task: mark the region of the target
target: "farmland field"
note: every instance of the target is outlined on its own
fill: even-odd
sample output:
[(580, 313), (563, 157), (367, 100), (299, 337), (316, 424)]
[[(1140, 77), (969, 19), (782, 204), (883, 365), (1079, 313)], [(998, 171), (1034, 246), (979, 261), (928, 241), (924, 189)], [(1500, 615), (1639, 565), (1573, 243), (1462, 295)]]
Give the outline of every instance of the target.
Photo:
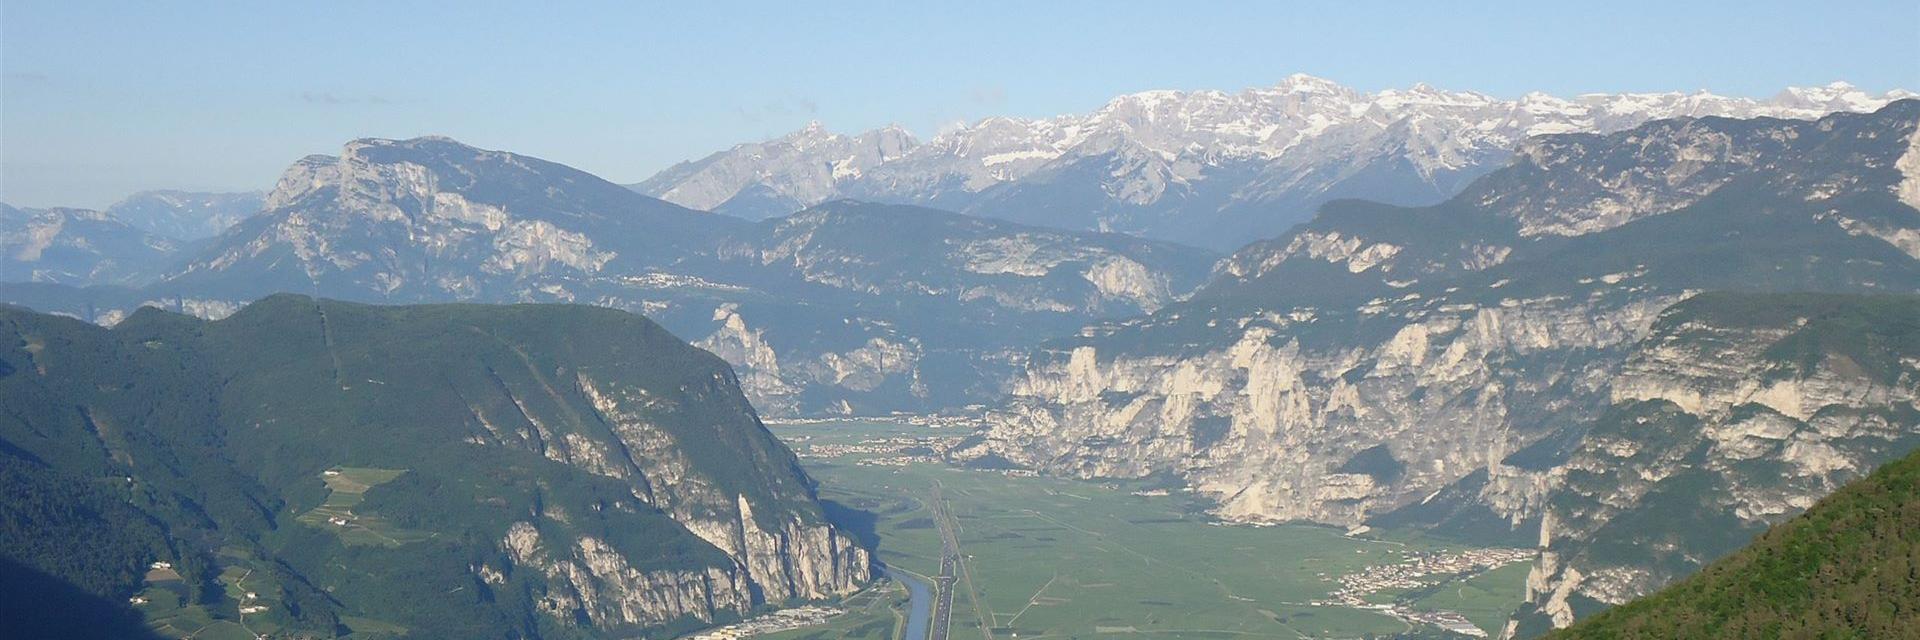
[[(872, 422), (838, 422), (773, 427), (803, 458), (803, 465), (821, 482), (821, 498), (868, 515), (879, 559), (893, 567), (929, 576), (939, 572), (940, 537), (927, 501), (938, 482), (954, 519), (965, 563), (955, 601), (951, 638), (1071, 638), (1117, 635), (1145, 638), (1256, 638), (1341, 637), (1413, 633), (1443, 637), (1440, 628), (1410, 622), (1378, 610), (1328, 603), (1344, 576), (1374, 566), (1404, 563), (1415, 555), (1468, 551), (1469, 547), (1402, 536), (1380, 539), (1349, 536), (1342, 530), (1312, 525), (1224, 526), (1203, 515), (1191, 496), (1138, 484), (1031, 477), (1015, 472), (958, 469), (924, 455), (942, 438), (963, 436), (962, 430)], [(1519, 603), (1526, 564), (1509, 562), (1501, 568), (1435, 577), (1424, 588), (1374, 594), (1369, 601), (1400, 604), (1412, 610), (1443, 609), (1457, 612), (1491, 635)], [(879, 626), (862, 624), (856, 612), (833, 626), (871, 631)], [(795, 631), (787, 637), (836, 638)]]
[(380, 516), (356, 514), (353, 509), (363, 501), (365, 492), (371, 488), (392, 480), (406, 471), (400, 470), (369, 468), (339, 467), (325, 471), (321, 476), (330, 492), (324, 503), (297, 517), (298, 522), (333, 531), (347, 544), (398, 546), (405, 543), (430, 538), (431, 534), (397, 528)]
[[(149, 628), (162, 638), (254, 638), (257, 634), (273, 638), (288, 620), (287, 604), (281, 598), (284, 592), (274, 577), (274, 567), (240, 546), (223, 547), (217, 555), (219, 598), (204, 602), (193, 602), (190, 588), (172, 567), (150, 569), (134, 604), (146, 618)], [(322, 504), (296, 517), (302, 524), (334, 532), (344, 544), (395, 547), (405, 543), (432, 538), (432, 534), (398, 528), (379, 516), (355, 514), (368, 489), (399, 477), (405, 470), (338, 467), (323, 472), (321, 479), (330, 491)], [(376, 619), (346, 616), (340, 620), (353, 637), (393, 637), (404, 634), (407, 628)]]

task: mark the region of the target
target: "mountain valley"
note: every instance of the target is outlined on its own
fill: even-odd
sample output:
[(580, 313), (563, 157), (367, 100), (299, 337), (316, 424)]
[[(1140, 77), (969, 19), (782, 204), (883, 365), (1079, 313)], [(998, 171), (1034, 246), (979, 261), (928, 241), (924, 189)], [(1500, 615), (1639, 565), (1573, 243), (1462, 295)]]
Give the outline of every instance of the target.
[(1920, 100), (1901, 90), (1875, 96), (1841, 83), (1748, 100), (1698, 93), (1491, 96), (1426, 87), (1368, 93), (1300, 74), (1267, 89), (1129, 93), (1086, 115), (978, 120), (921, 142), (897, 126), (844, 136), (818, 126), (681, 163), (630, 186), (547, 160), (439, 137), (361, 138), (293, 163), (263, 192), (144, 191), (102, 209), (0, 207), (0, 304), (0, 369), (1, 574), (98, 614), (103, 634), (549, 638), (676, 637), (802, 605), (850, 609), (821, 628), (778, 631), (775, 640), (899, 639), (921, 585), (958, 615), (952, 630), (987, 637), (1230, 633), (1261, 637), (1508, 637), (1698, 630), (1675, 603), (1714, 595), (1833, 517), (1820, 512), (1901, 477), (1920, 438)]

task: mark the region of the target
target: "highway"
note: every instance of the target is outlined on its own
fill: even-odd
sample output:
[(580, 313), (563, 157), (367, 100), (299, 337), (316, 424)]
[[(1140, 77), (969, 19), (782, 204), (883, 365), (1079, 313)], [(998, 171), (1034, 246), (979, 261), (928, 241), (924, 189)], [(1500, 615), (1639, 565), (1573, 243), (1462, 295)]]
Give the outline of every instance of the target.
[(941, 566), (939, 574), (935, 579), (935, 594), (929, 640), (947, 640), (951, 622), (955, 587), (959, 570), (960, 554), (956, 536), (941, 491), (940, 485), (936, 482), (933, 488), (931, 508), (942, 539)]

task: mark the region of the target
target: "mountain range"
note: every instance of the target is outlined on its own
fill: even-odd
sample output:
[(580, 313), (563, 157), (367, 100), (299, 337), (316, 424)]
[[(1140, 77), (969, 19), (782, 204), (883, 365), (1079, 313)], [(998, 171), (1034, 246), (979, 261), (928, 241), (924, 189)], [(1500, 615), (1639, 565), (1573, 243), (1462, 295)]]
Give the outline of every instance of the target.
[(201, 193), (177, 191), (151, 191), (134, 194), (101, 211), (70, 208), (25, 209), (0, 204), (0, 281), (68, 284), (141, 285), (157, 279), (196, 247), (259, 210), (263, 193)]
[[(1216, 256), (1201, 250), (1118, 235), (1052, 230), (916, 207), (837, 201), (759, 223), (692, 210), (648, 197), (569, 167), (515, 154), (477, 149), (445, 138), (352, 140), (338, 156), (311, 156), (294, 163), (264, 200), (263, 211), (192, 247), (151, 252), (145, 274), (109, 270), (132, 251), (75, 261), (117, 277), (86, 279), (81, 268), (39, 264), (36, 273), (79, 274), (33, 280), (56, 284), (121, 284), (124, 288), (69, 289), (7, 284), (9, 300), (109, 323), (147, 303), (218, 318), (259, 297), (286, 291), (368, 302), (582, 302), (645, 313), (735, 363), (757, 407), (771, 413), (866, 413), (951, 407), (990, 399), (1019, 349), (1094, 319), (1136, 314), (1168, 304), (1198, 283)], [(147, 237), (121, 223), (124, 236)]]
[(1319, 205), (1340, 198), (1360, 198), (1400, 205), (1427, 205), (1447, 199), (1478, 177), (1503, 166), (1525, 137), (1576, 132), (1612, 133), (1658, 119), (1707, 116), (1812, 119), (1837, 111), (1865, 112), (1914, 94), (1898, 90), (1874, 97), (1844, 83), (1784, 90), (1768, 100), (1681, 93), (1588, 94), (1566, 99), (1535, 93), (1511, 100), (1423, 85), (1368, 93), (1309, 75), (1293, 75), (1274, 86), (1239, 91), (1152, 91), (1118, 96), (1093, 112), (1035, 119), (994, 116), (921, 142), (897, 126), (852, 135), (834, 134), (817, 123), (779, 139), (744, 144), (670, 167), (631, 188), (685, 206), (754, 218), (778, 216), (836, 198), (923, 205), (1051, 227), (1120, 232), (1226, 251), (1275, 235), (1311, 218)]

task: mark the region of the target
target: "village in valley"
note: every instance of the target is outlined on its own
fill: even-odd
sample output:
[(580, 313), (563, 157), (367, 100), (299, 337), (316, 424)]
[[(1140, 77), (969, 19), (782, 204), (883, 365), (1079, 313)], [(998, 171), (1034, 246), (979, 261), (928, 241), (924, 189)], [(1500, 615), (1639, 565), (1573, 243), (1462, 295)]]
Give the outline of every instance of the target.
[(1476, 626), (1463, 615), (1452, 611), (1415, 608), (1400, 602), (1382, 603), (1368, 597), (1383, 593), (1412, 591), (1468, 577), (1514, 563), (1531, 561), (1538, 555), (1536, 550), (1511, 548), (1483, 548), (1455, 551), (1422, 551), (1408, 552), (1405, 559), (1397, 563), (1375, 565), (1336, 578), (1341, 586), (1326, 599), (1312, 602), (1316, 606), (1343, 606), (1377, 611), (1413, 624), (1433, 625), (1454, 633), (1477, 637), (1487, 637), (1486, 632)]

